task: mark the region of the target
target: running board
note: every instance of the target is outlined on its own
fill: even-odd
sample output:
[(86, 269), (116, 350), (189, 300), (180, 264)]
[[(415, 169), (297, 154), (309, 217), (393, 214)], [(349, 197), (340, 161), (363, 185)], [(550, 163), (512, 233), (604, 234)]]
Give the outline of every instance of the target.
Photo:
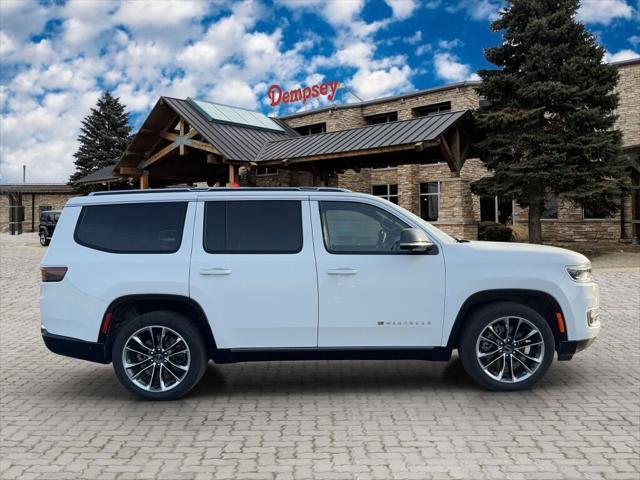
[(215, 363), (227, 363), (273, 361), (324, 360), (413, 360), (450, 361), (452, 349), (448, 347), (434, 347), (432, 348), (332, 348), (285, 348), (273, 349), (269, 348), (253, 349), (216, 349), (213, 353), (212, 358)]

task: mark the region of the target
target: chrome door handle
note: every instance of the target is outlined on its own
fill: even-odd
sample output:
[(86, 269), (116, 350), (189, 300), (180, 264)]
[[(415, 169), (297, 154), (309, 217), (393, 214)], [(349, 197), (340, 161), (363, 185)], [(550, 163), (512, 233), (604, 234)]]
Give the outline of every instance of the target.
[(231, 270), (230, 269), (222, 268), (212, 268), (208, 269), (202, 269), (198, 272), (202, 275), (227, 275), (231, 274)]
[(333, 269), (330, 269), (326, 272), (330, 275), (353, 275), (357, 274), (357, 270), (352, 268), (337, 268)]

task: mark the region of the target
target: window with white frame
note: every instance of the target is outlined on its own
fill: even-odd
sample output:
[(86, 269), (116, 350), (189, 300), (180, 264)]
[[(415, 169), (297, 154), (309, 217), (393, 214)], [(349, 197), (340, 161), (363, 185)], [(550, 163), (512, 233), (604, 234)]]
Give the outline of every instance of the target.
[(271, 167), (266, 166), (262, 167), (256, 167), (256, 176), (267, 176), (278, 175), (278, 169), (275, 167)]
[(395, 204), (398, 204), (398, 184), (387, 184), (385, 185), (376, 185), (372, 186), (372, 194), (379, 197), (383, 198)]
[(420, 183), (420, 215), (422, 219), (429, 221), (438, 221), (439, 206), (440, 186), (439, 181)]

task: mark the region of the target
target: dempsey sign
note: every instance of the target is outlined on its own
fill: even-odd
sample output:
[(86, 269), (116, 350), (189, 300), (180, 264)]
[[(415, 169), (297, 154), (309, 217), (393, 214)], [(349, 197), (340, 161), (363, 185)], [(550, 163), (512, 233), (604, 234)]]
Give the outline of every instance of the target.
[(304, 104), (311, 98), (315, 98), (322, 95), (327, 97), (327, 100), (332, 101), (340, 85), (339, 81), (331, 81), (311, 86), (283, 91), (279, 85), (275, 84), (270, 86), (267, 93), (271, 106), (276, 106), (282, 103), (291, 103), (300, 101)]

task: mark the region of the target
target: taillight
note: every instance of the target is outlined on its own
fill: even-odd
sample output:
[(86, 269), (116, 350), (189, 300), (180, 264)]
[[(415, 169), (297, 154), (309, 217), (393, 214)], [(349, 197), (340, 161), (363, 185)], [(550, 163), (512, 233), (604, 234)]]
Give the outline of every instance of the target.
[(41, 267), (42, 282), (58, 282), (63, 280), (67, 271), (67, 267)]

